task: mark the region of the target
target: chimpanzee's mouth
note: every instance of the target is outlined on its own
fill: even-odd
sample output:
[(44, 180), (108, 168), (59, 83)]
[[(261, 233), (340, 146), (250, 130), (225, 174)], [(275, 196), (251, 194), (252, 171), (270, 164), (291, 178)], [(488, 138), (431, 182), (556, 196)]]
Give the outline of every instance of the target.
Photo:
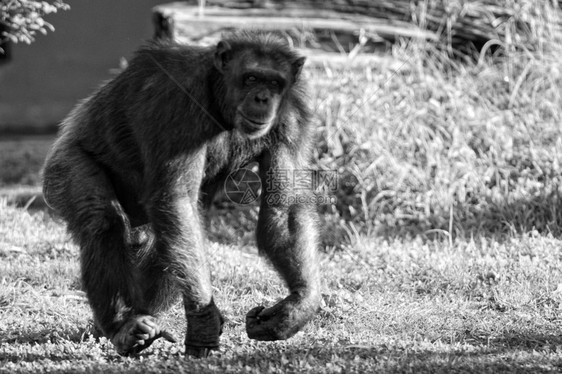
[(249, 118), (240, 111), (238, 112), (240, 115), (248, 125), (254, 129), (260, 129), (264, 126), (268, 125), (269, 123), (269, 121), (264, 122), (260, 122)]

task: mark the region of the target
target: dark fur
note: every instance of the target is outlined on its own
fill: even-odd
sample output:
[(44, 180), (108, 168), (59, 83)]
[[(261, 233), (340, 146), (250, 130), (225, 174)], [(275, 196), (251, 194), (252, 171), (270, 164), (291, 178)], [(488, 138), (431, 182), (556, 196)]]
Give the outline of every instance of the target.
[[(224, 39), (230, 47), (226, 56), (229, 70), (222, 73), (217, 67), (218, 49), (160, 43), (153, 43), (139, 50), (127, 69), (75, 108), (62, 125), (61, 133), (46, 162), (44, 170), (44, 192), (47, 203), (68, 222), (68, 228), (81, 248), (82, 278), (97, 324), (123, 354), (133, 353), (143, 349), (162, 334), (153, 317), (171, 303), (177, 295), (183, 295), (188, 325), (185, 343), (187, 353), (200, 356), (217, 347), (222, 329), (222, 318), (213, 301), (209, 272), (204, 254), (205, 241), (199, 217), (198, 200), (208, 202), (229, 173), (254, 160), (259, 162), (262, 182), (270, 168), (307, 169), (312, 132), (307, 100), (293, 63), (299, 56), (283, 40), (271, 34), (239, 32)], [(268, 205), (264, 188), (257, 230), (258, 246), (286, 282), (291, 295), (271, 308), (257, 307), (247, 314), (247, 332), (250, 337), (261, 340), (286, 339), (299, 330), (315, 313), (319, 299), (316, 252), (317, 242), (314, 207), (306, 205)], [(276, 117), (265, 135), (255, 138), (248, 137), (237, 127), (228, 80), (247, 54), (274, 61), (282, 72), (296, 73), (281, 97)], [(289, 187), (281, 193), (295, 194)]]

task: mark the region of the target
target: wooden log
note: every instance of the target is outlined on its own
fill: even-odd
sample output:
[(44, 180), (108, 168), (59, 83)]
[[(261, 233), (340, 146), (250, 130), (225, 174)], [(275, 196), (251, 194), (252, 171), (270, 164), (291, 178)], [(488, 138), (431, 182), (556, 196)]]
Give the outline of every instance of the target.
[(423, 30), (409, 23), (402, 21), (377, 18), (360, 15), (344, 14), (328, 10), (302, 9), (294, 7), (283, 9), (230, 9), (219, 7), (206, 7), (202, 13), (199, 7), (187, 5), (183, 3), (172, 3), (158, 6), (154, 8), (154, 22), (157, 37), (171, 37), (181, 42), (196, 42), (222, 30), (245, 28), (253, 28), (271, 30), (331, 31), (350, 34), (357, 33), (361, 30), (378, 35), (386, 39), (394, 39), (398, 37), (419, 38), (434, 40), (438, 39), (437, 35), (431, 32)]

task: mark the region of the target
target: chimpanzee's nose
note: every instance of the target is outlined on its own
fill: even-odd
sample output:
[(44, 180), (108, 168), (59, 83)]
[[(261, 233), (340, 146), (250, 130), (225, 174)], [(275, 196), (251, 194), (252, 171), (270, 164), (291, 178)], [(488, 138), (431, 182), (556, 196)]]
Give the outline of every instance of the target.
[(258, 92), (255, 96), (255, 99), (256, 103), (261, 104), (267, 104), (268, 102), (269, 96), (267, 92), (263, 91), (260, 91), (262, 92)]

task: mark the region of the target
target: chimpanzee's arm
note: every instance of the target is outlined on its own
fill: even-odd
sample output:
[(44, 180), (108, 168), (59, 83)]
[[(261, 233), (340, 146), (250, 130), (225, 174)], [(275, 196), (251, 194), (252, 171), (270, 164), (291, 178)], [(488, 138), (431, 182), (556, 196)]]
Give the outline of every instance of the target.
[(151, 199), (148, 210), (156, 237), (155, 250), (156, 257), (152, 263), (152, 268), (146, 270), (145, 279), (153, 283), (148, 289), (147, 300), (160, 300), (158, 292), (165, 292), (169, 283), (173, 287), (178, 287), (183, 296), (188, 326), (185, 342), (187, 355), (205, 356), (209, 349), (217, 349), (222, 328), (223, 320), (213, 301), (210, 275), (204, 249), (205, 241), (198, 210), (198, 199), (204, 165), (205, 155), (203, 151), (167, 163), (156, 169), (162, 170), (156, 173), (152, 180)]
[(270, 340), (287, 339), (293, 335), (312, 318), (319, 306), (320, 294), (317, 252), (318, 242), (316, 209), (313, 191), (309, 189), (297, 189), (294, 184), (295, 178), (302, 178), (310, 169), (304, 156), (299, 151), (293, 151), (285, 145), (279, 145), (266, 152), (260, 162), (260, 170), (263, 192), (257, 230), (257, 239), (259, 250), (266, 255), (286, 283), (291, 294), (279, 303), (270, 308), (256, 307), (247, 314), (247, 331), (250, 338), (261, 340)]

